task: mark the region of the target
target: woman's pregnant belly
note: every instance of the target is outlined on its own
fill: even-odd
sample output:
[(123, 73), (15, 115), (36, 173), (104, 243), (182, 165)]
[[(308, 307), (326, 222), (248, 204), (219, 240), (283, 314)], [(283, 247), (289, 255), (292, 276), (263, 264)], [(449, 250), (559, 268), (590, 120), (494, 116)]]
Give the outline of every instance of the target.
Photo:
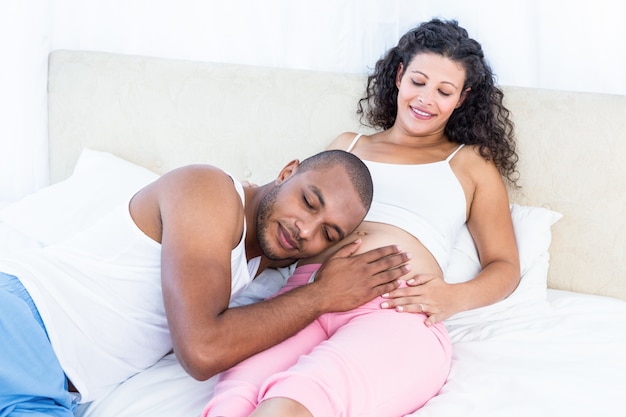
[(319, 263), (347, 244), (359, 238), (363, 241), (356, 254), (363, 253), (381, 247), (391, 245), (397, 245), (403, 251), (411, 254), (412, 258), (409, 262), (411, 268), (409, 272), (400, 279), (408, 280), (417, 274), (431, 274), (441, 276), (442, 272), (436, 260), (428, 250), (417, 238), (403, 230), (394, 226), (382, 223), (368, 222), (363, 222), (354, 233), (316, 257), (300, 261), (298, 265), (313, 263)]

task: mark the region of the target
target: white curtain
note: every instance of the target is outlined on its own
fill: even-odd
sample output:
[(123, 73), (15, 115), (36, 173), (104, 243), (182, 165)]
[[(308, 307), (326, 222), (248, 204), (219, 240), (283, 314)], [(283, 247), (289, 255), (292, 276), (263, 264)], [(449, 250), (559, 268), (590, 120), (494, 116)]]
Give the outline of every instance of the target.
[(50, 48), (50, 23), (49, 16), (50, 6), (46, 0), (31, 1), (9, 0), (0, 0), (0, 198), (0, 202), (12, 200), (47, 184), (47, 106), (46, 97), (47, 75), (47, 55)]
[(601, 0), (583, 3), (531, 0), (507, 2), (494, 0), (189, 0), (0, 0), (0, 135), (0, 201), (14, 200), (47, 184), (46, 89), (47, 55), (54, 49), (83, 49), (177, 58), (344, 72), (367, 72), (384, 50), (395, 44), (401, 34), (418, 22), (436, 17), (457, 19), (483, 46), (500, 84), (626, 95), (626, 3), (621, 0)]

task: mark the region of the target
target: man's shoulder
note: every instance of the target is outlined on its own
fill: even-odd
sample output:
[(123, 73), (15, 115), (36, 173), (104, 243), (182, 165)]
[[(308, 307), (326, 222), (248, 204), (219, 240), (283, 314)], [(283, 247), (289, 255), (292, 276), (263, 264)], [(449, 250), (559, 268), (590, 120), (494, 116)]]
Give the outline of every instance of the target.
[(225, 185), (232, 189), (234, 179), (224, 170), (213, 165), (205, 164), (194, 164), (179, 167), (163, 175), (164, 178), (174, 183), (191, 184), (203, 184), (208, 182), (217, 186), (221, 185)]
[(212, 176), (219, 176), (226, 175), (226, 172), (222, 169), (216, 166), (209, 164), (191, 164), (176, 168), (162, 175), (165, 176), (182, 176), (189, 175)]
[(179, 204), (187, 200), (191, 200), (197, 203), (201, 201), (207, 202), (211, 201), (223, 205), (229, 205), (234, 204), (241, 205), (241, 192), (237, 191), (240, 183), (225, 171), (215, 166), (207, 164), (195, 164), (180, 167), (168, 172), (161, 177), (161, 187), (160, 192), (161, 196), (166, 196), (176, 198)]
[(187, 236), (202, 236), (201, 241), (208, 234), (219, 235), (226, 242), (231, 234), (238, 239), (241, 235), (242, 219), (244, 208), (242, 198), (236, 187), (236, 181), (224, 171), (214, 166), (197, 164), (181, 167), (164, 174), (158, 194), (159, 209), (164, 226), (167, 225), (178, 231), (190, 226), (194, 231)]

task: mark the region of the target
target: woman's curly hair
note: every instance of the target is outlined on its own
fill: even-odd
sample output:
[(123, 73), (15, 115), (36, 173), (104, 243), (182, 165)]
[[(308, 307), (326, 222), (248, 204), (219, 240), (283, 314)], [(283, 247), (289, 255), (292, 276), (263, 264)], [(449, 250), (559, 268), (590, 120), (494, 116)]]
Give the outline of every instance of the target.
[(510, 119), (510, 112), (503, 104), (503, 92), (495, 83), (495, 77), (485, 57), (480, 44), (469, 37), (467, 31), (454, 20), (448, 21), (434, 19), (419, 25), (402, 36), (397, 45), (389, 50), (376, 64), (374, 71), (367, 79), (366, 95), (359, 100), (357, 112), (365, 125), (377, 128), (388, 129), (394, 125), (398, 109), (397, 105), (398, 89), (396, 85), (396, 76), (401, 64), (404, 72), (416, 55), (420, 53), (435, 53), (462, 65), (465, 70), (466, 78), (463, 90), (470, 88), (463, 104), (453, 112), (445, 128), (445, 133), (452, 142), (477, 145), (481, 156), (494, 162), (503, 177), (507, 179), (511, 185), (516, 185), (518, 174), (516, 167), (518, 160), (515, 145), (513, 123)]

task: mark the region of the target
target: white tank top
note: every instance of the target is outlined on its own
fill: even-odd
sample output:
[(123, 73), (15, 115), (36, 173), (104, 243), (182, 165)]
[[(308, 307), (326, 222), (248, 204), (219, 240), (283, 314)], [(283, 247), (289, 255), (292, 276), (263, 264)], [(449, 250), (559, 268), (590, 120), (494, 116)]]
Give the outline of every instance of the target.
[[(374, 188), (373, 202), (364, 220), (393, 225), (406, 231), (418, 239), (433, 255), (441, 268), (445, 272), (452, 249), (458, 233), (466, 221), (466, 200), (463, 188), (448, 163), (464, 145), (460, 145), (456, 150), (443, 161), (424, 164), (392, 164), (363, 160), (369, 169), (373, 180)], [(362, 135), (358, 134), (347, 149), (350, 153)]]
[[(66, 374), (80, 392), (82, 403), (98, 399), (124, 380), (154, 364), (173, 348), (166, 319), (161, 287), (161, 245), (144, 234), (133, 221), (126, 201), (93, 226), (62, 243), (39, 250), (24, 252), (0, 261), (0, 270), (18, 277), (32, 297), (46, 326), (53, 348)], [(244, 244), (246, 224), (244, 219), (244, 232), (241, 240), (231, 255), (232, 285), (231, 300), (250, 283), (257, 271), (248, 271)], [(237, 191), (245, 204), (242, 184), (233, 180)], [(258, 267), (258, 262), (252, 262), (253, 269)]]

